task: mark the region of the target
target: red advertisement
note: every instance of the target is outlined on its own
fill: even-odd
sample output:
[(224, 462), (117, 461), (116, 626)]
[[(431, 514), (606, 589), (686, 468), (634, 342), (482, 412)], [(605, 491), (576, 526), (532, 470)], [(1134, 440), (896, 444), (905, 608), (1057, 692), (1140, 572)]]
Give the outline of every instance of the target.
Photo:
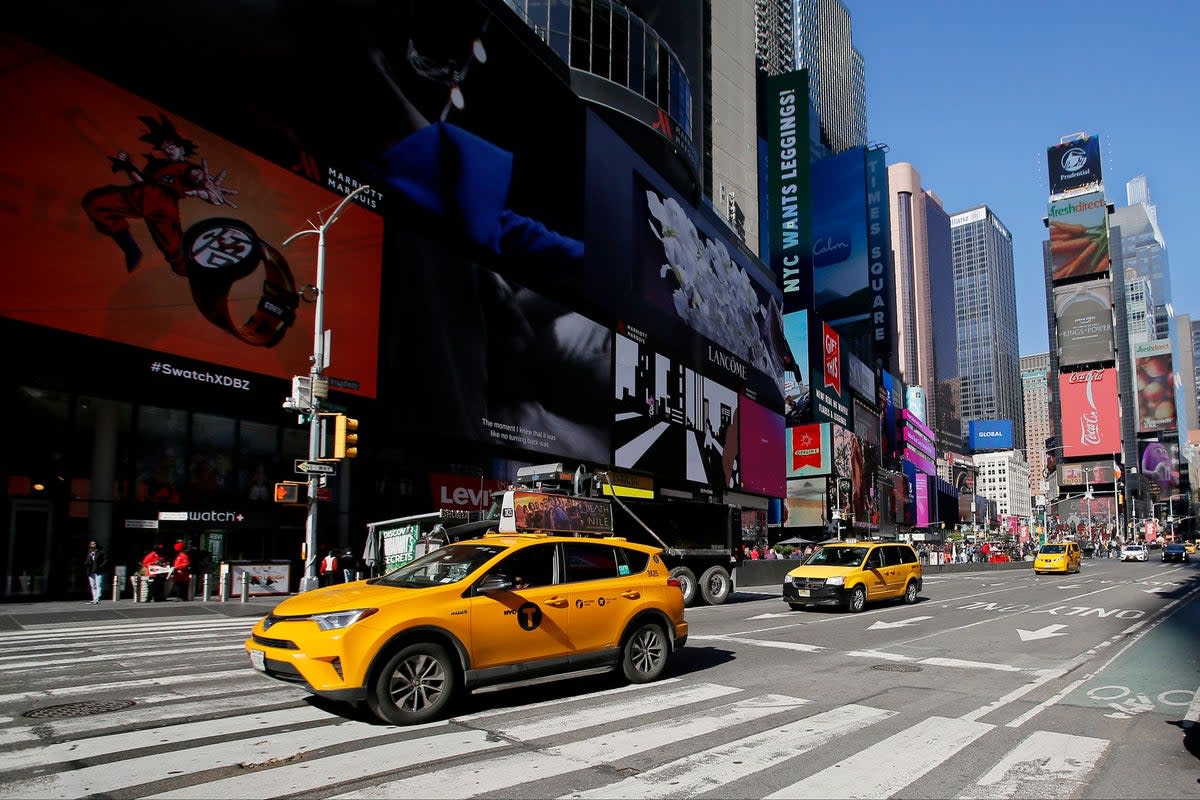
[(830, 466), (831, 450), (827, 444), (829, 423), (820, 423), (792, 427), (787, 430), (788, 451), (787, 462), (787, 477), (830, 474)]
[(840, 341), (838, 333), (826, 323), (822, 323), (823, 342), (824, 384), (826, 388), (832, 388), (838, 395), (842, 394), (840, 367), (841, 362), (840, 353)]
[(429, 472), (428, 477), (434, 508), (467, 512), (474, 511), (487, 511), (490, 506), (493, 493), (504, 490), (509, 485), (505, 482), (476, 476), (449, 473)]
[[(22, 321), (284, 379), (309, 373), (314, 345), (314, 307), (307, 286), (317, 284), (317, 235), (303, 236), (285, 248), (282, 242), (334, 209), (355, 186), (350, 180), (331, 191), (238, 147), (182, 117), (33, 46), (8, 37), (0, 45), (0, 59), (7, 65), (0, 83), (0, 100), (9, 121), (0, 130), (0, 148), (7, 154), (0, 226), (8, 261), (0, 277), (3, 315)], [(371, 398), (376, 394), (383, 217), (371, 209), (382, 201), (378, 193), (364, 191), (326, 232), (324, 328), (333, 331), (328, 373), (342, 380), (337, 386)]]
[(1121, 441), (1116, 370), (1109, 368), (1063, 374), (1059, 376), (1063, 439), (1063, 458), (1120, 453)]

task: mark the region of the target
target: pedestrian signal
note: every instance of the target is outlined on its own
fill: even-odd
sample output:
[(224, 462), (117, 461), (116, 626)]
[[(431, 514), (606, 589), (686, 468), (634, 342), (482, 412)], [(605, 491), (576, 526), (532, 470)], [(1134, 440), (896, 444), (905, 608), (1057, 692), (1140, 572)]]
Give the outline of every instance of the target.
[(307, 501), (307, 488), (306, 484), (295, 482), (281, 482), (275, 484), (274, 498), (275, 502), (285, 504), (301, 504)]

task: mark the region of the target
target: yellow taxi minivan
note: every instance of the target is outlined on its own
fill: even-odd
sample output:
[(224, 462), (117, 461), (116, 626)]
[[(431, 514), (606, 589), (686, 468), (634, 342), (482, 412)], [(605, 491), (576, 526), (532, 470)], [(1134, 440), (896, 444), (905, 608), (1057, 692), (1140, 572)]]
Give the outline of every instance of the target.
[(835, 605), (855, 613), (862, 611), (867, 602), (898, 598), (909, 604), (915, 603), (922, 588), (923, 570), (913, 546), (904, 543), (848, 540), (822, 546), (801, 565), (788, 572), (783, 584), (783, 598), (793, 610), (801, 610), (810, 605)]
[(444, 546), (383, 576), (306, 592), (283, 601), (255, 626), (245, 645), (253, 667), (266, 675), (337, 701), (362, 702), (383, 721), (399, 725), (421, 723), (441, 716), (464, 690), (605, 665), (622, 671), (634, 683), (655, 681), (665, 673), (670, 655), (685, 645), (688, 633), (681, 589), (661, 559), (661, 549), (614, 537), (584, 538), (536, 533), (491, 534)]
[(1040, 547), (1035, 557), (1033, 568), (1035, 575), (1045, 572), (1056, 572), (1065, 574), (1081, 571), (1082, 553), (1077, 542), (1068, 540), (1059, 542), (1048, 542)]

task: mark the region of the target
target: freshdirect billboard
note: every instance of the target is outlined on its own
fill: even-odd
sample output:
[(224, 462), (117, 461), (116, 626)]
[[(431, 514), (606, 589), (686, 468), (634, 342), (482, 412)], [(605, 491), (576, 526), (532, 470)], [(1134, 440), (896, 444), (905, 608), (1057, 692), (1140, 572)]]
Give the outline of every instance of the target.
[(1102, 182), (1100, 142), (1097, 134), (1052, 146), (1047, 149), (1047, 158), (1050, 192), (1053, 195)]
[(1109, 242), (1107, 228), (1107, 206), (1103, 193), (1094, 192), (1049, 203), (1049, 219), (1052, 280), (1056, 282), (1100, 273), (1109, 269)]
[(1060, 366), (1067, 366), (1112, 360), (1114, 347), (1113, 336), (1112, 293), (1108, 281), (1094, 281), (1059, 287), (1053, 289)]
[(1120, 420), (1118, 398), (1118, 381), (1115, 368), (1059, 374), (1059, 386), (1064, 444), (1063, 457), (1068, 459), (1076, 457), (1116, 453), (1121, 451)]
[(1169, 339), (1152, 342), (1135, 344), (1133, 350), (1135, 365), (1137, 396), (1138, 424), (1138, 433), (1156, 432), (1177, 429), (1172, 351)]
[(1005, 450), (1013, 448), (1013, 424), (1011, 420), (971, 420), (969, 424), (969, 438), (971, 448), (976, 451), (987, 450)]

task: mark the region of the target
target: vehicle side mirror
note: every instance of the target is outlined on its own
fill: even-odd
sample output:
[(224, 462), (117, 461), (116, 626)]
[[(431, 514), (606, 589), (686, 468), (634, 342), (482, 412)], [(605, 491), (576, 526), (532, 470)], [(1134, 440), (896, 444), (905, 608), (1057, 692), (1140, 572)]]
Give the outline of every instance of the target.
[(513, 579), (506, 575), (497, 573), (486, 576), (476, 587), (476, 594), (486, 594), (501, 591), (510, 591), (515, 587), (515, 583)]

